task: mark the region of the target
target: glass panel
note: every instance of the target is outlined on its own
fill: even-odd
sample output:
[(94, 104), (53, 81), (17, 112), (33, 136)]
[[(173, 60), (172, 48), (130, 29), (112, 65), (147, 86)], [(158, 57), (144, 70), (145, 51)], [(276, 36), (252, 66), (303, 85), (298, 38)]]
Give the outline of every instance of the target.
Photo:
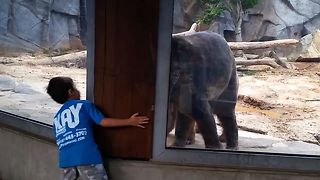
[[(320, 65), (318, 64), (320, 55), (319, 32), (319, 15), (320, 5), (313, 2), (314, 6), (310, 6), (311, 1), (287, 4), (279, 1), (241, 1), (242, 5), (224, 3), (230, 1), (213, 1), (175, 0), (174, 7), (172, 37), (167, 132), (167, 148), (222, 149), (244, 151), (316, 155), (320, 155), (320, 115), (319, 108), (320, 88), (319, 75)], [(229, 43), (233, 41), (252, 42), (245, 45), (240, 43)], [(302, 7), (308, 7), (305, 13)], [(306, 17), (300, 14), (308, 14)], [(275, 10), (270, 12), (271, 7)]]
[(4, 111), (45, 123), (51, 124), (55, 113), (61, 105), (53, 101), (46, 93), (46, 89), (49, 79), (55, 76), (68, 76), (74, 79), (76, 84), (82, 95), (82, 98), (86, 98), (86, 30), (86, 9), (85, 0), (75, 1), (24, 1), (4, 1), (0, 7), (0, 110)]

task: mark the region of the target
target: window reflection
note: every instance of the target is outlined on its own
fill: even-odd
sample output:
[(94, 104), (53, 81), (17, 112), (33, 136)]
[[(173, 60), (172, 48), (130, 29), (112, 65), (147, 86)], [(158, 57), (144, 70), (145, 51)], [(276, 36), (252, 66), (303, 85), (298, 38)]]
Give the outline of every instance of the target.
[(86, 57), (85, 35), (86, 27), (86, 11), (85, 0), (77, 1), (54, 1), (50, 2), (38, 1), (34, 1), (4, 2), (0, 8), (0, 110), (35, 120), (50, 124), (52, 123), (52, 118), (60, 105), (52, 101), (50, 97), (44, 92), (49, 79), (55, 76), (69, 76), (74, 78), (83, 97), (85, 99), (86, 77), (85, 63)]
[[(247, 42), (253, 41), (265, 42), (282, 39), (298, 39), (300, 43), (288, 45), (273, 45), (266, 48), (254, 48), (235, 50), (230, 51), (225, 41), (239, 41), (236, 27), (231, 14), (227, 11), (222, 11), (220, 15), (211, 21), (205, 23), (200, 20), (206, 9), (205, 1), (176, 0), (174, 9), (169, 92), (167, 135), (167, 147), (188, 148), (224, 149), (246, 151), (299, 154), (320, 155), (320, 146), (319, 97), (319, 73), (320, 65), (314, 62), (320, 55), (319, 51), (313, 51), (320, 46), (316, 41), (320, 35), (317, 30), (320, 26), (316, 24), (310, 25), (318, 12), (310, 15), (310, 19), (301, 19), (299, 15), (290, 12), (286, 4), (281, 2), (261, 1), (252, 8), (247, 8), (242, 19), (241, 32), (241, 40)], [(285, 23), (278, 26), (272, 26), (267, 23), (280, 22), (275, 16), (267, 12), (269, 7), (275, 7), (276, 14), (281, 14), (288, 19), (296, 19), (295, 23), (289, 20)], [(293, 3), (291, 6), (302, 12), (300, 6), (309, 6), (303, 3), (299, 5)], [(197, 23), (196, 29), (192, 28), (193, 23)], [(303, 29), (301, 23), (306, 23)], [(268, 64), (270, 61), (276, 65)], [(270, 22), (264, 21), (268, 18)], [(301, 46), (307, 42), (308, 45)]]

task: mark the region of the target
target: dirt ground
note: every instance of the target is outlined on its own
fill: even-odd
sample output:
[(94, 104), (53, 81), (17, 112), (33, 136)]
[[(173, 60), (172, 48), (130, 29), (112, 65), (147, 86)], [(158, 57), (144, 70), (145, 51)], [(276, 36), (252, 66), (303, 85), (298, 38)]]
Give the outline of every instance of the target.
[[(319, 145), (320, 123), (320, 86), (320, 63), (291, 63), (297, 68), (293, 69), (285, 69), (283, 68), (275, 69), (265, 66), (251, 66), (244, 68), (239, 68), (239, 99), (237, 107), (237, 119), (239, 128), (243, 130), (275, 137), (287, 140), (298, 140)], [(60, 106), (51, 100), (45, 93), (45, 88), (50, 78), (59, 75), (69, 76), (75, 79), (75, 81), (82, 94), (85, 99), (86, 71), (84, 68), (78, 68), (72, 63), (62, 63), (54, 66), (46, 65), (37, 65), (37, 59), (43, 58), (26, 55), (14, 58), (0, 57), (0, 75), (7, 75), (15, 79), (17, 84), (22, 82), (29, 85), (38, 92), (36, 95), (24, 95), (23, 97), (31, 96), (27, 99), (21, 99), (21, 95), (16, 101), (16, 92), (0, 91), (0, 109), (3, 110), (24, 115), (28, 114), (27, 117), (45, 122), (50, 124), (54, 113)], [(37, 107), (35, 101), (40, 96), (43, 98), (39, 100)]]
[(239, 100), (237, 106), (237, 120), (240, 129), (269, 135), (287, 140), (298, 140), (310, 143), (319, 144), (320, 124), (320, 63), (297, 63), (292, 63), (296, 69), (286, 69), (282, 68), (276, 69), (261, 66), (249, 67), (247, 71), (239, 71), (239, 81), (240, 85), (239, 92)]
[(49, 65), (37, 65), (38, 63), (47, 62), (47, 58), (43, 56), (37, 56), (23, 55), (25, 56), (13, 57), (0, 57), (0, 75), (8, 76), (13, 78), (17, 87), (21, 84), (26, 84), (30, 86), (35, 93), (30, 93), (26, 92), (18, 93), (14, 90), (0, 91), (0, 110), (2, 110), (40, 121), (51, 125), (55, 113), (59, 109), (60, 105), (52, 100), (46, 93), (46, 87), (49, 81), (49, 79), (55, 76), (68, 76), (73, 78), (78, 89), (80, 90), (82, 98), (86, 98), (86, 69), (82, 68), (77, 68), (73, 62), (64, 62), (53, 66)]

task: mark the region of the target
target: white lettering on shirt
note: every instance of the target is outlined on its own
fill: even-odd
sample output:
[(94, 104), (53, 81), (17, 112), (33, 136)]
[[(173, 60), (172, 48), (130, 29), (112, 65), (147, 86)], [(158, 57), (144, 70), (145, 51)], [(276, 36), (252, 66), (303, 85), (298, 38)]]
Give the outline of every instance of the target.
[(77, 103), (75, 107), (75, 105), (73, 105), (66, 109), (61, 112), (62, 113), (57, 114), (56, 118), (54, 119), (54, 123), (56, 131), (56, 136), (57, 136), (62, 133), (66, 132), (66, 126), (68, 126), (70, 128), (75, 128), (79, 123), (79, 113), (81, 109), (82, 105), (82, 103)]

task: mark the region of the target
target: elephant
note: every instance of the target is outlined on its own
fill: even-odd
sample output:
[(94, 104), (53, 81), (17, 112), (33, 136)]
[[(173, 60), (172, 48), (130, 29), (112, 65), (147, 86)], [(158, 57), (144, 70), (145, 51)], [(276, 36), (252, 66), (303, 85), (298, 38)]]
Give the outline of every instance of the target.
[[(238, 88), (239, 85), (235, 62), (232, 52), (225, 39), (221, 36), (212, 32), (197, 32), (187, 35), (178, 35), (172, 37), (171, 48), (170, 76), (168, 117), (167, 134), (175, 127), (174, 147), (183, 147), (187, 144), (194, 143), (195, 123), (204, 140), (206, 148), (219, 149), (223, 149), (222, 142), (226, 142), (226, 149), (238, 150), (238, 131), (235, 112), (235, 107), (237, 102)], [(217, 117), (223, 129), (222, 136), (218, 136), (214, 114)]]

